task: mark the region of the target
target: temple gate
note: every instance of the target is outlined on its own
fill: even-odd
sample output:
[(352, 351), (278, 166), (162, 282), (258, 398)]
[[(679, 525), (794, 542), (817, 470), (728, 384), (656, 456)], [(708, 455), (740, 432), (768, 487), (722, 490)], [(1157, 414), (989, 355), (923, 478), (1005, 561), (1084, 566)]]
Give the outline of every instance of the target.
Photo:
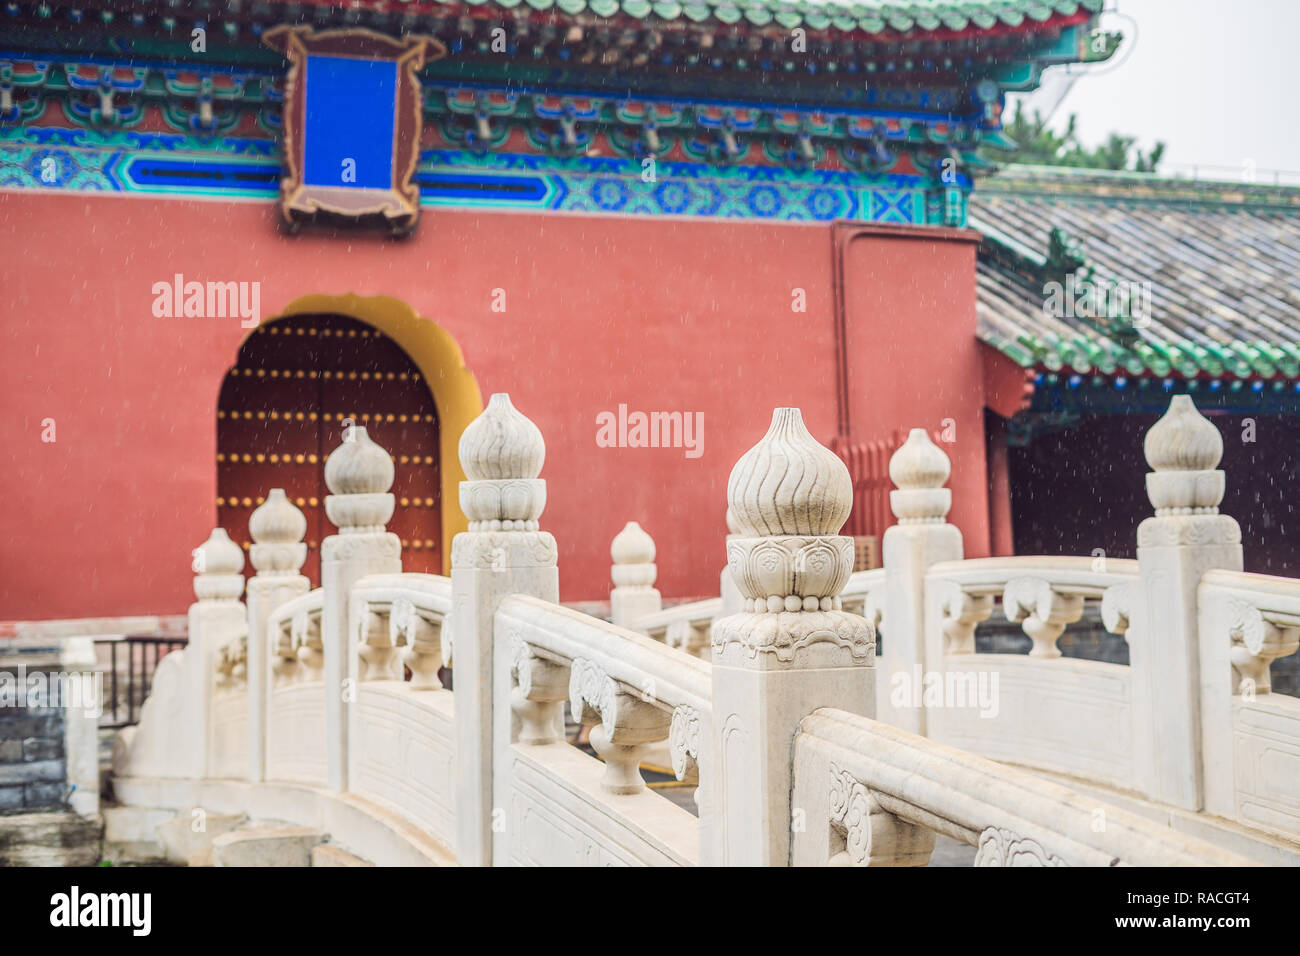
[(441, 500), (439, 474), (439, 420), (434, 400), (415, 365), (401, 348), (379, 330), (343, 315), (295, 315), (262, 325), (245, 342), (223, 383), (217, 415), (218, 523), (246, 550), (250, 545), (247, 520), (271, 487), (282, 487), (307, 518), (308, 559), (302, 573), (319, 584), (320, 541), (335, 531), (324, 512), (323, 460), (353, 426), (363, 426), (393, 454), (396, 471), (394, 491), (401, 506), (391, 529), (402, 538), (404, 571), (442, 573)]

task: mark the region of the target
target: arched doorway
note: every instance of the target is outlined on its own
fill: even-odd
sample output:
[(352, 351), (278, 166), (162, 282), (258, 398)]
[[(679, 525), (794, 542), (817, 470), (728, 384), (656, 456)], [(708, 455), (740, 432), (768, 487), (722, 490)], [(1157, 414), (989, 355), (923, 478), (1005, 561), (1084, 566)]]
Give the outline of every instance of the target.
[(262, 324), (245, 341), (223, 383), (218, 404), (217, 441), (218, 522), (236, 542), (249, 547), (248, 518), (272, 487), (282, 487), (308, 518), (308, 558), (302, 572), (319, 585), (320, 542), (336, 530), (325, 515), (324, 458), (339, 444), (348, 421), (364, 427), (394, 458), (397, 509), (388, 529), (401, 538), (404, 571), (442, 573), (444, 566), (439, 409), (419, 368), (399, 345), (376, 327), (343, 314), (300, 312)]

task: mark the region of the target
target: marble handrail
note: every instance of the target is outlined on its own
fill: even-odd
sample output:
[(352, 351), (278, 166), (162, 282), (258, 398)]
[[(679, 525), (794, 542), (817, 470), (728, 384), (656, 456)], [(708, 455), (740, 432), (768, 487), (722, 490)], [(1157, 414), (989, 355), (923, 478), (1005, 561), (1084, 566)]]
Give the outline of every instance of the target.
[(436, 675), (441, 666), (451, 667), (453, 653), (451, 629), (448, 625), (452, 608), (452, 587), (450, 578), (432, 573), (370, 574), (358, 580), (351, 590), (350, 602), (351, 626), (357, 637), (358, 652), (364, 665), (361, 678), (371, 680), (400, 677), (394, 670), (399, 645), (407, 647), (404, 662), (412, 671), (411, 689), (439, 689), (443, 686)]
[(873, 569), (853, 572), (850, 576), (847, 584), (841, 594), (843, 598), (854, 594), (864, 594), (885, 581), (885, 569), (881, 567)]
[(1202, 588), (1214, 588), (1229, 592), (1256, 607), (1268, 618), (1276, 619), (1280, 626), (1296, 626), (1292, 621), (1300, 620), (1300, 579), (1254, 573), (1222, 570), (1210, 570), (1203, 575), (1201, 582)]
[(791, 862), (795, 865), (927, 865), (937, 832), (978, 848), (975, 865), (1094, 866), (1250, 866), (1245, 858), (1122, 809), (1106, 805), (1034, 775), (848, 712), (824, 707), (802, 720), (794, 749), (795, 773), (794, 807), (805, 814), (804, 826), (796, 830)]
[(325, 592), (320, 587), (283, 603), (270, 612), (267, 618), (266, 630), (276, 687), (288, 683), (320, 678), (323, 669), (324, 655), (320, 634)]
[[(1137, 560), (1080, 556), (1030, 556), (980, 558), (935, 563), (928, 570), (928, 575), (954, 580), (970, 593), (1000, 593), (1011, 580), (1022, 577), (1037, 577), (1047, 580), (1056, 587), (1090, 597), (1101, 597), (1106, 588), (1137, 578), (1138, 564)], [(1097, 568), (1098, 562), (1104, 562), (1103, 567)]]
[(645, 787), (637, 771), (639, 754), (646, 744), (669, 739), (675, 775), (684, 780), (692, 766), (698, 768), (708, 760), (702, 752), (712, 711), (711, 665), (703, 660), (678, 653), (649, 637), (549, 602), (518, 594), (503, 600), (496, 613), (496, 625), (511, 643), (512, 667), (525, 694), (532, 692), (539, 679), (530, 661), (541, 659), (547, 671), (546, 683), (567, 690), (575, 721), (602, 725), (592, 736), (593, 744), (607, 761), (606, 788), (614, 792), (638, 792)]
[(693, 626), (707, 625), (720, 615), (722, 610), (722, 598), (709, 598), (703, 600), (680, 604), (644, 616), (636, 620), (634, 629), (656, 639), (662, 640), (665, 633), (672, 624), (678, 621), (689, 621)]
[(1300, 802), (1290, 769), (1300, 761), (1300, 699), (1272, 692), (1270, 666), (1274, 660), (1294, 654), (1300, 646), (1300, 580), (1227, 570), (1210, 570), (1202, 576), (1197, 589), (1201, 739), (1206, 811), (1295, 840), (1300, 831)]
[(649, 637), (559, 605), (517, 594), (503, 600), (497, 612), (497, 620), (535, 651), (557, 662), (568, 662), (580, 658), (589, 660), (601, 667), (609, 677), (639, 694), (650, 693), (657, 702), (666, 707), (690, 706), (705, 710), (710, 707), (710, 663), (669, 652), (663, 645)]
[(452, 603), (452, 587), (450, 578), (441, 575), (421, 573), (403, 573), (399, 574), (376, 574), (363, 577), (353, 586), (352, 593), (374, 604), (391, 604), (394, 600), (404, 599), (410, 601), (415, 607), (443, 618), (450, 614)]
[(682, 650), (693, 656), (707, 660), (710, 652), (709, 636), (712, 623), (724, 614), (722, 598), (711, 598), (699, 601), (681, 604), (646, 615), (632, 622), (632, 628), (672, 648)]
[(1212, 570), (1202, 576), (1199, 590), (1200, 603), (1207, 609), (1221, 609), (1226, 615), (1226, 633), (1212, 633), (1204, 635), (1208, 642), (1225, 642), (1235, 677), (1233, 693), (1250, 696), (1271, 693), (1269, 667), (1274, 660), (1295, 653), (1300, 646), (1300, 580), (1254, 573)]
[[(881, 627), (881, 619), (879, 598), (886, 581), (886, 570), (882, 567), (864, 571), (857, 571), (850, 575), (849, 580), (840, 596), (845, 610), (867, 616), (876, 626)], [(872, 592), (876, 592), (874, 599)]]
[(301, 614), (319, 616), (323, 606), (324, 592), (320, 587), (281, 604), (269, 613), (267, 621), (268, 631), (273, 634), (290, 626), (295, 617)]
[(945, 654), (974, 653), (974, 626), (991, 616), (994, 597), (1000, 598), (1005, 618), (1021, 625), (1034, 644), (1029, 656), (1048, 659), (1062, 656), (1056, 644), (1068, 625), (1079, 620), (1086, 600), (1100, 600), (1104, 625), (1113, 633), (1126, 634), (1131, 591), (1138, 578), (1138, 563), (1134, 560), (1099, 557), (1049, 556), (1018, 556), (939, 562), (927, 569), (926, 588), (938, 605), (947, 642)]

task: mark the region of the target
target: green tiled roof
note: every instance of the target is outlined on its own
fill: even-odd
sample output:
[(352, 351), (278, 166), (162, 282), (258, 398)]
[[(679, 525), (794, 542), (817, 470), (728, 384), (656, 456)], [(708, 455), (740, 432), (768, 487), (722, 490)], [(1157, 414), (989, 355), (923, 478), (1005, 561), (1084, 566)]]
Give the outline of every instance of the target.
[[(1243, 378), (1300, 378), (1300, 189), (1199, 184), (1154, 178), (1090, 178), (1063, 172), (999, 181), (1000, 175), (977, 183), (969, 203), (970, 225), (986, 234), (977, 266), (977, 313), (980, 338), (1024, 366), (1071, 370), (1083, 374), (1123, 374), (1181, 378), (1232, 376)], [(1143, 284), (1150, 294), (1150, 313), (1132, 327), (1099, 319), (1048, 313), (1044, 283), (1065, 279), (1059, 263), (1051, 261), (1051, 235), (1055, 229), (1072, 237), (1075, 250), (1098, 283)]]
[(864, 31), (872, 35), (890, 30), (905, 33), (920, 31), (988, 29), (1002, 25), (1012, 27), (1082, 12), (1095, 14), (1103, 8), (1103, 0), (926, 0), (730, 0), (449, 0), (448, 5), (495, 6), (505, 8), (529, 8), (539, 11), (557, 10), (570, 15), (589, 14), (605, 17), (624, 15), (639, 19), (654, 17), (664, 20), (714, 21), (729, 25), (744, 22), (760, 27), (774, 25), (790, 29), (801, 27), (818, 30)]

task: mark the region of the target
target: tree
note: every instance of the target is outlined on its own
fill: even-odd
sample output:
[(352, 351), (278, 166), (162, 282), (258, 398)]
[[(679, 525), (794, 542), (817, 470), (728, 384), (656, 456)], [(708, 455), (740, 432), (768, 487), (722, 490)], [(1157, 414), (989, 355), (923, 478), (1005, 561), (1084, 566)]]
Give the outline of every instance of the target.
[(1034, 112), (1032, 119), (1025, 115), (1023, 104), (1017, 104), (1016, 112), (1003, 131), (1017, 144), (1015, 148), (1005, 150), (999, 158), (1006, 163), (1036, 164), (1156, 173), (1166, 145), (1158, 141), (1146, 154), (1135, 147), (1137, 137), (1111, 133), (1104, 144), (1091, 148), (1085, 147), (1078, 139), (1075, 114), (1070, 115), (1062, 132), (1058, 133), (1050, 129), (1039, 111)]

